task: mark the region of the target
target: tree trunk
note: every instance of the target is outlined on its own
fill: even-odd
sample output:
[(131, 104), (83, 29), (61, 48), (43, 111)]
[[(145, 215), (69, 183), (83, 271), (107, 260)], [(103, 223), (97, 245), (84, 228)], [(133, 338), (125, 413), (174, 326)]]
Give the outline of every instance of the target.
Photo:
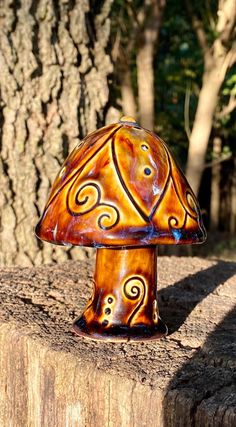
[(108, 17), (112, 0), (103, 0), (91, 11), (88, 0), (81, 0), (57, 2), (50, 0), (26, 0), (13, 2), (9, 0), (2, 0), (0, 7), (0, 69), (1, 73), (0, 94), (0, 113), (2, 131), (1, 136), (0, 154), (1, 194), (0, 199), (1, 221), (0, 264), (5, 265), (17, 264), (24, 265), (44, 263), (66, 259), (73, 256), (74, 250), (67, 250), (46, 244), (42, 244), (35, 238), (33, 230), (40, 212), (43, 208), (51, 185), (60, 165), (69, 152), (86, 133), (93, 130), (104, 122), (104, 109), (108, 100), (108, 92), (107, 77), (112, 70), (110, 59), (106, 52), (110, 30)]
[(153, 62), (154, 48), (153, 43), (145, 43), (139, 50), (137, 54), (137, 67), (138, 89), (138, 98), (139, 108), (140, 122), (143, 127), (147, 128), (152, 130), (154, 126), (154, 77)]
[(220, 74), (216, 64), (213, 65), (214, 69), (210, 72), (205, 72), (203, 78), (203, 84), (200, 92), (197, 109), (194, 121), (192, 132), (190, 137), (186, 173), (187, 178), (195, 194), (197, 195), (199, 191), (202, 175), (205, 163), (205, 158), (212, 126), (214, 114), (217, 104), (218, 95), (222, 82), (222, 77)]
[[(154, 127), (154, 102), (155, 98), (154, 77), (154, 70), (153, 66), (154, 56), (158, 39), (166, 2), (165, 0), (153, 0), (151, 1), (145, 1), (143, 15), (149, 14), (149, 16), (145, 16), (143, 25), (144, 27), (139, 37), (138, 48), (136, 61), (137, 65), (138, 95), (139, 112), (141, 125), (144, 127), (152, 130)], [(149, 8), (149, 10), (145, 12), (145, 6)]]
[(235, 0), (219, 0), (217, 13), (218, 19), (215, 29), (217, 35), (212, 45), (209, 46), (203, 23), (194, 12), (192, 1), (185, 0), (186, 7), (192, 21), (192, 25), (196, 33), (198, 41), (203, 53), (204, 61), (204, 71), (197, 109), (190, 138), (186, 172), (187, 178), (196, 195), (198, 194), (205, 162), (205, 158), (211, 131), (219, 93), (227, 71), (234, 63), (236, 58), (236, 53), (233, 32), (235, 26), (236, 14)]
[(121, 80), (120, 84), (121, 90), (122, 106), (123, 114), (127, 116), (131, 116), (135, 118), (137, 114), (135, 97), (134, 96), (134, 92), (132, 86), (131, 72), (130, 69), (129, 64), (126, 59), (128, 59), (123, 57), (122, 59), (121, 74)]
[[(211, 196), (210, 219), (210, 226), (211, 230), (218, 230), (219, 224), (220, 202), (220, 192), (221, 164), (219, 163), (212, 166), (211, 183)], [(213, 160), (219, 159), (221, 152), (222, 146), (222, 142), (221, 138), (217, 137), (216, 136), (213, 140), (213, 152), (214, 158)]]

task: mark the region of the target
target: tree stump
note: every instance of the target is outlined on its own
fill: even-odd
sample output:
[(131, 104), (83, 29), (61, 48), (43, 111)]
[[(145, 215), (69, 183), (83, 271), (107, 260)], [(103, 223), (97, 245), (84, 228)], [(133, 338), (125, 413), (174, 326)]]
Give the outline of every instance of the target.
[(223, 261), (211, 261), (194, 258), (163, 257), (158, 261), (159, 303), (162, 318), (169, 327), (169, 336), (158, 341), (145, 343), (119, 343), (97, 342), (75, 336), (71, 331), (71, 323), (80, 313), (91, 291), (93, 267), (91, 262), (77, 262), (69, 261), (63, 264), (33, 268), (7, 268), (0, 270), (1, 290), (1, 329), (0, 427), (143, 427), (202, 426), (236, 427), (236, 263)]

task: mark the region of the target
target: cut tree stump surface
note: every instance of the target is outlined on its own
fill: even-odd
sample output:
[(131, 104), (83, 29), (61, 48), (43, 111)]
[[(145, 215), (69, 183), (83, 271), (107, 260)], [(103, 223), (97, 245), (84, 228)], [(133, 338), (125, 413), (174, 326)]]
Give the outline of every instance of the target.
[(63, 264), (33, 268), (6, 268), (0, 270), (1, 291), (1, 322), (0, 349), (1, 353), (0, 400), (0, 427), (68, 427), (72, 426), (95, 427), (192, 426), (196, 427), (225, 426), (236, 427), (236, 263), (216, 260), (212, 261), (194, 258), (160, 257), (158, 263), (159, 305), (161, 316), (169, 328), (169, 335), (161, 340), (147, 343), (119, 343), (97, 342), (75, 336), (71, 331), (71, 323), (81, 312), (90, 294), (92, 286), (93, 262), (68, 262)]

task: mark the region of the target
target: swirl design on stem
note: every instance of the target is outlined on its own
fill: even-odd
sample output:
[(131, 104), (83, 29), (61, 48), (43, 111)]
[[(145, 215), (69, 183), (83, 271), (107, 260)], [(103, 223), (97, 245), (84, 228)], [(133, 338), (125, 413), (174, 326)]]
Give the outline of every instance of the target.
[(86, 214), (98, 207), (104, 207), (104, 211), (99, 216), (97, 222), (100, 229), (104, 230), (108, 230), (114, 227), (119, 221), (120, 215), (118, 209), (114, 206), (110, 204), (101, 202), (101, 190), (98, 184), (93, 182), (84, 184), (78, 190), (75, 184), (76, 179), (72, 184), (68, 192), (67, 197), (67, 208), (69, 213), (73, 216), (81, 216)]
[(138, 276), (134, 276), (126, 280), (123, 286), (123, 292), (126, 298), (130, 300), (138, 300), (138, 303), (132, 312), (128, 319), (127, 324), (130, 325), (132, 320), (143, 304), (145, 298), (146, 292), (146, 285), (145, 281), (142, 277)]

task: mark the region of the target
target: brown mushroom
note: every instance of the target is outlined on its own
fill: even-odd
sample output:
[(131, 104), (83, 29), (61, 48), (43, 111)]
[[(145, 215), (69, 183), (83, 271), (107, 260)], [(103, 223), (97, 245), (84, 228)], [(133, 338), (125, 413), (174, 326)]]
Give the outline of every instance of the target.
[(156, 339), (166, 334), (167, 328), (159, 317), (156, 290), (156, 278), (157, 244), (190, 244), (203, 242), (206, 236), (197, 201), (189, 185), (164, 142), (153, 133), (142, 128), (131, 117), (122, 117), (119, 123), (107, 126), (90, 134), (73, 151), (66, 160), (54, 182), (44, 213), (36, 228), (36, 234), (39, 238), (55, 244), (92, 246), (97, 248), (96, 268), (94, 278), (94, 293), (80, 318), (74, 322), (73, 329), (77, 334), (96, 339), (104, 339), (124, 341), (133, 340)]

